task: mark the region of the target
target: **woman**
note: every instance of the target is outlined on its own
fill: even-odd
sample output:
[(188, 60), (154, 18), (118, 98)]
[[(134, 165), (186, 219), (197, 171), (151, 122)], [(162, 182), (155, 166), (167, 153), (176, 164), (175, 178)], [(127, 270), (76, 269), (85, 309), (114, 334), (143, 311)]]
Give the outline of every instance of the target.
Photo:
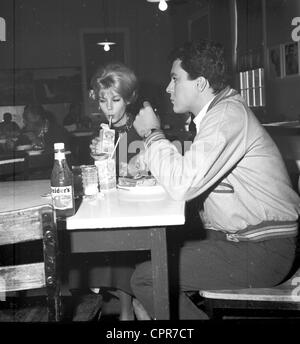
[[(90, 92), (90, 97), (99, 103), (99, 108), (106, 118), (116, 132), (116, 141), (120, 138), (118, 145), (117, 158), (117, 173), (135, 175), (138, 171), (134, 170), (134, 164), (128, 164), (134, 157), (138, 153), (143, 149), (143, 142), (133, 127), (134, 116), (131, 111), (134, 104), (137, 99), (137, 79), (133, 71), (124, 65), (119, 63), (112, 63), (98, 69), (91, 82), (92, 88)], [(92, 156), (97, 160), (96, 155), (100, 153), (99, 148), (99, 136), (92, 140), (90, 147)], [(129, 168), (129, 171), (124, 171), (124, 166)]]
[[(117, 163), (117, 175), (121, 167), (123, 176), (128, 171), (124, 171), (129, 161), (143, 146), (142, 142), (132, 125), (134, 118), (130, 110), (137, 97), (137, 79), (133, 71), (124, 65), (119, 63), (111, 63), (98, 69), (91, 81), (92, 90), (90, 92), (90, 97), (99, 103), (99, 108), (106, 118), (116, 132), (116, 142), (120, 136), (116, 157)], [(86, 262), (88, 267), (89, 288), (108, 288), (111, 293), (119, 298), (121, 310), (119, 320), (134, 320), (134, 315), (132, 305), (132, 293), (130, 285), (130, 279), (133, 272), (137, 257), (125, 252), (108, 254)], [(90, 147), (92, 156), (96, 158), (96, 156), (99, 152), (99, 136), (92, 140)], [(130, 169), (131, 174), (137, 172)]]

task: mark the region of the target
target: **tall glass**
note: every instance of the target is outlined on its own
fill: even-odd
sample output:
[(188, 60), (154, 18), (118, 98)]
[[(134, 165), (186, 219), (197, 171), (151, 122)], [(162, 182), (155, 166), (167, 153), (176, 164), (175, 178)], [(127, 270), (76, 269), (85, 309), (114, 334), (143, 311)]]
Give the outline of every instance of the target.
[(108, 155), (103, 155), (100, 159), (95, 161), (95, 165), (97, 166), (98, 170), (98, 176), (100, 188), (100, 191), (105, 191), (112, 190), (116, 188), (116, 162), (114, 158), (112, 158)]
[(83, 165), (82, 167), (81, 165), (82, 175), (82, 181), (84, 193), (85, 196), (96, 196), (98, 193), (98, 176), (97, 167), (94, 165)]

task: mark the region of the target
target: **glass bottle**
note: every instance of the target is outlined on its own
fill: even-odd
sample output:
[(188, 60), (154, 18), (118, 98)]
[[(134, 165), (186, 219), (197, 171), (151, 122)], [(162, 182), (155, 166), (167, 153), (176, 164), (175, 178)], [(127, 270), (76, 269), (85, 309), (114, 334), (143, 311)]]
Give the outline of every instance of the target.
[(65, 156), (64, 143), (54, 143), (54, 165), (52, 170), (51, 179), (51, 193), (53, 206), (56, 211), (57, 218), (63, 218), (68, 217), (74, 215), (75, 211), (74, 190), (73, 175), (66, 161)]

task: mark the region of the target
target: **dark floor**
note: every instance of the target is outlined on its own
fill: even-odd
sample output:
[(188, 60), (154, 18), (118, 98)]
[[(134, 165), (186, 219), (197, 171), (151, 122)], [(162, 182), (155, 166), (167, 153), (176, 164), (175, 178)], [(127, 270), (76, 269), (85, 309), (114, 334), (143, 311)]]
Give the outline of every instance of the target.
[[(91, 293), (81, 294), (73, 296), (62, 296), (63, 312), (63, 322), (70, 322), (80, 321), (84, 322), (91, 321), (118, 321), (119, 313), (119, 304), (117, 299), (107, 293), (103, 295), (99, 295)], [(30, 295), (32, 296), (19, 298), (11, 297), (7, 297), (6, 300), (0, 303), (0, 322), (43, 322), (47, 321), (47, 311), (45, 305), (45, 295)]]

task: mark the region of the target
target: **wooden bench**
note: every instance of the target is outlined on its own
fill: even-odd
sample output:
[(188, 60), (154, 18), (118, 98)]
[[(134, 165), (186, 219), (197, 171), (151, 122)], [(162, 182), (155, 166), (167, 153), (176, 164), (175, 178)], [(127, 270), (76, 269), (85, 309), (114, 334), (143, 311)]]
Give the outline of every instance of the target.
[(202, 290), (198, 293), (205, 299), (209, 315), (213, 318), (220, 314), (224, 315), (229, 310), (243, 309), (244, 310), (267, 310), (280, 311), (284, 310), (295, 311), (300, 311), (300, 267), (293, 276), (285, 282), (275, 287), (269, 288), (253, 288), (230, 290)]

